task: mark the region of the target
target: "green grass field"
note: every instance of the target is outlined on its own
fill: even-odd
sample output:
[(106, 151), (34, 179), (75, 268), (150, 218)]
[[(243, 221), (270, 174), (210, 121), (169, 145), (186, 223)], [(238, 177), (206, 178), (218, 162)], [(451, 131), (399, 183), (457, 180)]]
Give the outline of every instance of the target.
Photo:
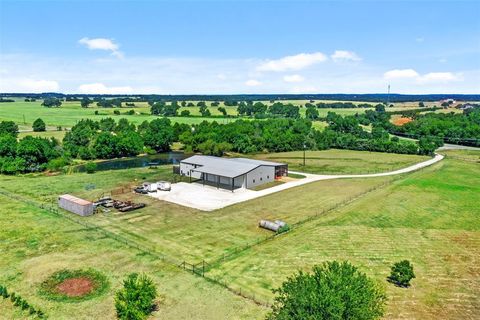
[(329, 149), (322, 151), (305, 151), (305, 168), (303, 165), (303, 152), (299, 151), (279, 153), (259, 154), (253, 156), (254, 158), (285, 163), (289, 164), (289, 170), (320, 174), (348, 174), (377, 173), (396, 170), (429, 159), (427, 156), (391, 154), (387, 153)]
[[(387, 318), (424, 319), (473, 319), (480, 311), (480, 221), (478, 206), (480, 199), (480, 166), (474, 163), (447, 158), (444, 162), (418, 172), (408, 175), (389, 186), (373, 192), (347, 206), (326, 215), (275, 240), (246, 251), (210, 272), (211, 276), (223, 278), (239, 287), (255, 292), (257, 296), (272, 297), (271, 289), (277, 287), (283, 280), (297, 269), (309, 270), (313, 265), (328, 260), (349, 260), (386, 286), (389, 298)], [(403, 289), (392, 286), (385, 281), (391, 263), (406, 258), (413, 262), (417, 276), (411, 288)]]
[[(272, 300), (271, 290), (298, 269), (308, 270), (315, 264), (329, 259), (349, 260), (386, 286), (389, 298), (387, 318), (473, 318), (479, 311), (480, 284), (479, 280), (480, 232), (478, 210), (480, 195), (480, 151), (445, 151), (446, 160), (418, 172), (395, 177), (330, 180), (315, 182), (210, 212), (204, 212), (131, 193), (129, 188), (143, 181), (172, 180), (171, 166), (161, 166), (157, 169), (141, 168), (98, 172), (94, 174), (78, 173), (57, 175), (33, 174), (0, 177), (0, 189), (54, 207), (58, 194), (69, 193), (93, 200), (114, 189), (125, 188), (125, 192), (114, 197), (147, 203), (147, 207), (130, 213), (107, 212), (84, 218), (67, 213), (72, 220), (90, 223), (88, 228), (61, 217), (5, 196), (0, 195), (2, 258), (0, 262), (0, 281), (26, 298), (32, 305), (41, 307), (52, 319), (67, 319), (74, 315), (79, 319), (98, 317), (109, 319), (114, 317), (113, 292), (129, 272), (142, 270), (153, 276), (161, 295), (159, 309), (153, 318), (164, 319), (248, 319), (263, 318), (267, 310), (218, 286), (145, 254), (105, 235), (102, 230), (118, 236), (157, 255), (164, 255), (171, 261), (197, 263), (203, 260), (212, 263), (207, 275), (261, 301)], [(365, 173), (394, 170), (427, 159), (423, 157), (341, 150), (307, 152), (307, 170), (320, 173)], [(108, 276), (112, 289), (106, 295), (80, 303), (63, 303), (44, 300), (38, 293), (38, 285), (52, 273), (63, 268), (75, 269), (93, 267)], [(384, 282), (391, 263), (404, 258), (413, 261), (417, 275), (410, 289), (399, 289)], [(288, 233), (269, 241), (254, 245), (272, 233), (257, 227), (259, 219), (281, 219), (292, 225), (301, 223)], [(260, 158), (288, 162), (291, 170), (300, 169), (301, 152), (256, 155)], [(6, 302), (0, 302), (7, 318), (24, 318), (23, 314)]]
[[(103, 235), (92, 229), (88, 229), (47, 212), (0, 195), (0, 224), (2, 228), (0, 239), (2, 243), (0, 265), (0, 282), (26, 299), (31, 304), (42, 309), (50, 319), (115, 319), (113, 299), (114, 291), (120, 287), (125, 276), (132, 272), (147, 272), (154, 280), (159, 291), (158, 307), (159, 311), (154, 313), (153, 318), (160, 319), (258, 319), (264, 316), (266, 309), (233, 294), (218, 286), (209, 283), (177, 268), (163, 263), (157, 259), (141, 253)], [(44, 299), (37, 293), (41, 282), (51, 274), (65, 268), (71, 269), (84, 268), (94, 268), (106, 275), (112, 287), (106, 294), (83, 302), (57, 302)], [(13, 307), (10, 302), (0, 299), (0, 319), (27, 319), (26, 314)]]
[[(79, 102), (64, 102), (60, 108), (46, 108), (41, 106), (41, 101), (31, 102), (16, 101), (12, 103), (0, 103), (0, 121), (14, 121), (24, 129), (30, 129), (32, 124), (37, 118), (41, 118), (46, 122), (47, 126), (54, 127), (58, 126), (67, 127), (71, 127), (82, 119), (86, 119), (99, 120), (106, 117), (112, 117), (115, 119), (125, 118), (136, 125), (141, 124), (144, 120), (150, 121), (159, 117), (150, 115), (149, 107), (144, 106), (138, 107), (104, 108), (91, 107), (87, 108), (81, 108)], [(171, 121), (175, 122), (193, 124), (199, 123), (205, 120), (210, 121), (214, 120), (220, 123), (226, 123), (233, 120), (228, 118), (180, 117), (170, 117)], [(123, 114), (132, 109), (140, 114), (130, 115)], [(114, 110), (119, 110), (122, 115), (114, 115)], [(95, 111), (98, 111), (99, 115), (94, 115)], [(199, 110), (195, 107), (192, 109)]]
[[(50, 128), (54, 129), (58, 126), (70, 128), (82, 119), (86, 119), (99, 120), (106, 117), (112, 117), (116, 119), (125, 118), (137, 125), (146, 120), (150, 121), (158, 117), (150, 115), (150, 109), (146, 102), (136, 102), (134, 107), (128, 107), (123, 104), (121, 109), (115, 108), (98, 108), (92, 104), (89, 108), (81, 108), (79, 102), (64, 102), (60, 108), (46, 108), (41, 106), (42, 101), (40, 100), (33, 102), (24, 102), (23, 99), (16, 99), (16, 101), (11, 103), (0, 103), (0, 121), (13, 121), (19, 125), (20, 129), (27, 130), (31, 129), (32, 123), (38, 118), (42, 118)], [(231, 118), (199, 117), (169, 117), (174, 122), (192, 124), (196, 124), (205, 120), (210, 121), (216, 121), (220, 123), (226, 123), (236, 120)], [(318, 109), (321, 117), (325, 117), (329, 111), (343, 115), (351, 115), (364, 112), (366, 108), (336, 109), (327, 108), (325, 109)], [(181, 107), (178, 111), (189, 110), (192, 116), (200, 116), (199, 107)], [(227, 109), (227, 114), (233, 116), (237, 115), (236, 107), (224, 106), (223, 101), (219, 104)], [(207, 102), (208, 108), (213, 116), (218, 116), (222, 114), (216, 109), (219, 107), (211, 107), (209, 102)], [(308, 101), (304, 100), (282, 101), (285, 103), (291, 103), (302, 106)], [(412, 107), (407, 105), (398, 107), (391, 108), (388, 110), (404, 110)], [(133, 115), (124, 114), (129, 110), (133, 110), (137, 113)], [(300, 108), (301, 115), (305, 115), (305, 108)], [(122, 113), (119, 115), (114, 115), (114, 110), (118, 110)], [(320, 129), (324, 127), (323, 123), (316, 124)], [(271, 104), (267, 100), (262, 103)], [(96, 110), (99, 114), (95, 115)], [(192, 101), (196, 104), (197, 101)]]

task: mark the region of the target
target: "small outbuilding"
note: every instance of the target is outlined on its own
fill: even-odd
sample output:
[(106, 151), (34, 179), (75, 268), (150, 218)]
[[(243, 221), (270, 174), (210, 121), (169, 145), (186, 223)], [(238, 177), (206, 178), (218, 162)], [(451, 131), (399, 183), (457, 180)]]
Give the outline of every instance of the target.
[(92, 202), (67, 194), (59, 196), (58, 201), (59, 207), (73, 213), (77, 214), (81, 216), (88, 216), (93, 214), (94, 210), (94, 205)]

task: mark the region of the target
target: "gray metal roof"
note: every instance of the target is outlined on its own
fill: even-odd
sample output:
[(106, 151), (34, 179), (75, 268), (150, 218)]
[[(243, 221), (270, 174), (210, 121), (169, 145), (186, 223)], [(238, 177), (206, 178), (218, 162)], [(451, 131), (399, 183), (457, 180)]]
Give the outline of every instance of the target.
[(190, 164), (199, 165), (200, 167), (193, 169), (193, 171), (233, 178), (244, 174), (260, 166), (265, 165), (275, 166), (284, 164), (265, 161), (261, 161), (252, 159), (240, 158), (224, 158), (211, 156), (195, 155), (181, 161), (181, 162)]
[(287, 165), (283, 163), (282, 163), (267, 161), (253, 159), (245, 158), (231, 158), (231, 160), (241, 162), (255, 164), (259, 165), (274, 166), (278, 166)]

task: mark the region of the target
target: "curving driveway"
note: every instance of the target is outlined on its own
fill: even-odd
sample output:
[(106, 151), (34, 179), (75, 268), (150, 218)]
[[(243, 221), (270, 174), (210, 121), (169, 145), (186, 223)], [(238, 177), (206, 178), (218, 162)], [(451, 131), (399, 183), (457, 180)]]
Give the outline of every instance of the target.
[(253, 199), (298, 186), (321, 180), (348, 178), (364, 178), (388, 176), (401, 174), (415, 171), (441, 161), (445, 157), (437, 153), (434, 158), (416, 164), (408, 167), (393, 171), (381, 173), (371, 174), (341, 175), (325, 175), (311, 174), (299, 172), (291, 172), (302, 174), (305, 178), (289, 182), (259, 191), (255, 191), (246, 189), (238, 189), (234, 192), (196, 183), (182, 183), (173, 184), (171, 191), (158, 191), (155, 193), (150, 193), (149, 196), (162, 200), (197, 209), (205, 211), (210, 211), (218, 209), (234, 204)]

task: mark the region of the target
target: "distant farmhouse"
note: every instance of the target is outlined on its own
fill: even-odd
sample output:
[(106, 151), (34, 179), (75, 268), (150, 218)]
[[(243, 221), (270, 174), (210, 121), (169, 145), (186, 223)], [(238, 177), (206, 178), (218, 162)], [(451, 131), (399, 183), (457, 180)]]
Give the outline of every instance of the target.
[(181, 175), (189, 177), (193, 179), (201, 180), (203, 184), (213, 185), (219, 188), (228, 189), (232, 191), (239, 188), (252, 188), (275, 180), (288, 175), (288, 164), (265, 161), (243, 158), (224, 158), (209, 156), (195, 155), (181, 161), (179, 170)]

